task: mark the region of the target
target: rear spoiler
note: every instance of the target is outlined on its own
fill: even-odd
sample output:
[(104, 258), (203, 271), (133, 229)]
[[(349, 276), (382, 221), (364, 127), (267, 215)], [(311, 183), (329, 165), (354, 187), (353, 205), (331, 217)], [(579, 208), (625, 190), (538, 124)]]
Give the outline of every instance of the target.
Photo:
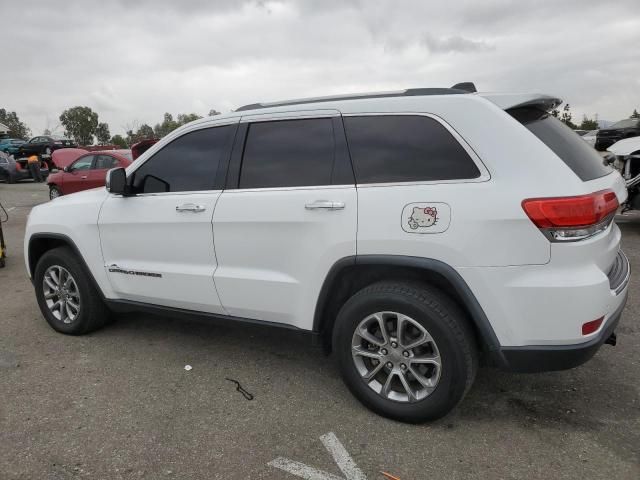
[(480, 93), (479, 95), (485, 98), (504, 110), (526, 107), (535, 107), (547, 111), (551, 111), (562, 103), (562, 99), (552, 96), (541, 94), (510, 94), (488, 93)]

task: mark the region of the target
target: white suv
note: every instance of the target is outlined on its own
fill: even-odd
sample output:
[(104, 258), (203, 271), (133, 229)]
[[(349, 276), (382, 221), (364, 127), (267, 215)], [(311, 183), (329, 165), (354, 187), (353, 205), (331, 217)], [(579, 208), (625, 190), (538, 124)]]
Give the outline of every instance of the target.
[(597, 153), (547, 111), (561, 102), (552, 96), (524, 94), (479, 94), (467, 84), (451, 89), (427, 89), (249, 105), (233, 113), (200, 119), (172, 132), (127, 168), (109, 171), (107, 187), (63, 197), (32, 209), (25, 236), (26, 262), (44, 318), (59, 332), (81, 335), (105, 324), (113, 311), (138, 310), (262, 324), (308, 332), (337, 357), (346, 384), (360, 401), (382, 415), (413, 423), (438, 418), (454, 407), (471, 386), (479, 363), (525, 372), (571, 368), (588, 360), (604, 342), (611, 343), (628, 294), (629, 263), (620, 249), (620, 230), (613, 221), (617, 206), (627, 198), (622, 176), (605, 166)]

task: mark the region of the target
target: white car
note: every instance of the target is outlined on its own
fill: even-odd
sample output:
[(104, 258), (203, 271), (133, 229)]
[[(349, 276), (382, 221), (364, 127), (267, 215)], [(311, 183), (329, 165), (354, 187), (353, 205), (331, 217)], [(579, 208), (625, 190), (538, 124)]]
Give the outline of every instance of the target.
[(231, 113), (194, 121), (167, 135), (126, 169), (110, 170), (106, 187), (66, 196), (34, 208), (29, 216), (24, 245), (26, 263), (43, 316), (57, 332), (80, 335), (103, 326), (115, 312), (133, 310), (267, 325), (310, 333), (336, 355), (343, 378), (354, 395), (372, 410), (400, 421), (417, 422), (438, 418), (450, 411), (471, 387), (480, 362), (521, 373), (572, 368), (590, 359), (604, 342), (615, 343), (615, 329), (626, 301), (630, 265), (620, 249), (620, 233), (613, 216), (627, 194), (621, 175), (604, 165), (596, 152), (548, 112), (561, 100), (540, 94), (479, 94), (467, 83), (451, 89), (422, 89), (249, 105)]
[(590, 146), (595, 148), (595, 144), (597, 136), (598, 130), (591, 130), (581, 136), (582, 139), (590, 145)]

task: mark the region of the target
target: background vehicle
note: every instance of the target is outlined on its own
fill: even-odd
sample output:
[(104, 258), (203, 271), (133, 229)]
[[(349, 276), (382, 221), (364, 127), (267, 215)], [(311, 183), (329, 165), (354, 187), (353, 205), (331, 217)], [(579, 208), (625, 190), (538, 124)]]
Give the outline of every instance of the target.
[(628, 118), (615, 123), (609, 127), (599, 130), (598, 132), (595, 146), (596, 150), (603, 151), (616, 142), (623, 139), (633, 137), (640, 135), (640, 119), (636, 118)]
[(66, 138), (55, 136), (36, 136), (20, 146), (17, 153), (17, 157), (27, 157), (34, 154), (39, 156), (46, 161), (50, 169), (54, 168), (51, 159), (51, 154), (56, 150), (64, 148), (72, 148), (77, 146), (72, 140)]
[(588, 131), (587, 130), (575, 129), (574, 132), (580, 136), (581, 136), (585, 135)]
[[(12, 156), (0, 152), (0, 179), (1, 179), (8, 183), (14, 183), (21, 180), (32, 178), (28, 168), (26, 160), (17, 160)], [(42, 161), (41, 164), (41, 173), (43, 178), (47, 178), (50, 173), (46, 162)]]
[(11, 155), (16, 155), (19, 150), (19, 146), (25, 143), (25, 141), (21, 139), (10, 138), (0, 139), (0, 151), (7, 153)]
[(623, 211), (632, 210), (640, 210), (640, 136), (618, 141), (607, 149), (613, 156), (606, 158), (621, 174), (625, 180), (628, 192), (628, 196), (627, 200), (623, 206)]
[(627, 197), (623, 179), (598, 154), (548, 111), (561, 103), (556, 97), (536, 94), (476, 94), (472, 84), (460, 84), (450, 89), (423, 89), (248, 105), (230, 113), (201, 119), (174, 130), (125, 169), (117, 167), (108, 173), (107, 188), (81, 192), (33, 208), (25, 232), (25, 260), (43, 316), (53, 329), (68, 334), (83, 334), (106, 324), (109, 311), (141, 310), (220, 320), (266, 324), (311, 333), (336, 355), (345, 384), (364, 405), (385, 416), (414, 423), (442, 417), (460, 402), (473, 383), (480, 360), (509, 370), (527, 372), (572, 368), (590, 359), (604, 342), (611, 342), (627, 298), (630, 264), (620, 249), (620, 230), (613, 221), (616, 209)]
[(68, 166), (81, 156), (87, 153), (89, 151), (81, 148), (65, 148), (54, 151), (51, 156), (51, 160), (53, 164), (55, 169), (61, 170)]
[(585, 133), (581, 138), (591, 146), (595, 148), (595, 146), (598, 130), (593, 130)]
[(131, 146), (132, 158), (134, 160), (136, 159), (145, 152), (152, 146), (160, 140), (153, 137), (153, 139), (146, 139), (136, 143)]
[(50, 199), (76, 192), (93, 188), (104, 186), (106, 173), (109, 169), (129, 166), (131, 162), (127, 155), (130, 155), (127, 150), (121, 151), (102, 151), (91, 152), (80, 156), (68, 166), (61, 171), (54, 173), (49, 176), (47, 181), (50, 191)]

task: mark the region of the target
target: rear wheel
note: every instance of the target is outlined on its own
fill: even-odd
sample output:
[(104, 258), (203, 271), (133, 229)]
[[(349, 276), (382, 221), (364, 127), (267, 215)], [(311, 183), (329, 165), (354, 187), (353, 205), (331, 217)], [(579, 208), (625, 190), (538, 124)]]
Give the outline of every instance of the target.
[(102, 301), (91, 280), (72, 251), (66, 247), (59, 247), (46, 252), (38, 262), (34, 275), (34, 281), (37, 299), (41, 312), (51, 327), (58, 332), (75, 335), (86, 334), (101, 327), (109, 320), (109, 311)]
[(437, 289), (427, 286), (405, 283), (380, 282), (365, 288), (350, 298), (339, 312), (334, 331), (334, 345), (342, 375), (348, 387), (361, 402), (378, 414), (398, 420), (413, 423), (436, 419), (445, 415), (458, 404), (472, 384), (477, 370), (478, 360), (474, 338), (463, 312), (454, 302)]
[(62, 193), (58, 187), (54, 185), (50, 185), (50, 189), (49, 194), (50, 200), (57, 198), (62, 195)]

